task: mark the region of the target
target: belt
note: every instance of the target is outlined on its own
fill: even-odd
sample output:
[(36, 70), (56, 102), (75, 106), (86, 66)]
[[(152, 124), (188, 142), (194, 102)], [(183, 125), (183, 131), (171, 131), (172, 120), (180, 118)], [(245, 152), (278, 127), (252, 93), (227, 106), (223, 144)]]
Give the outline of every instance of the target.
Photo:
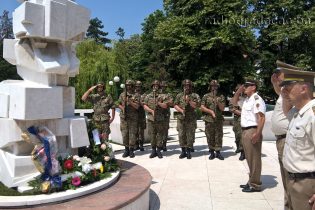
[(250, 126), (248, 127), (242, 127), (242, 130), (246, 130), (254, 128), (257, 128), (257, 126)]
[(286, 138), (286, 134), (282, 134), (284, 135), (275, 135), (276, 139), (278, 140)]
[(294, 173), (288, 172), (289, 178), (290, 179), (298, 179), (311, 178), (315, 178), (315, 172), (301, 173)]

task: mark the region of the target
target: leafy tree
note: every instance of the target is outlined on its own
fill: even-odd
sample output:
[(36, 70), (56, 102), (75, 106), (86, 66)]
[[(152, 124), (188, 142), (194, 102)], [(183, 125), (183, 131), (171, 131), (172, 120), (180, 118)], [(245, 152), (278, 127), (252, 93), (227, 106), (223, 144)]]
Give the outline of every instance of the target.
[(97, 17), (90, 20), (90, 25), (88, 29), (86, 34), (87, 38), (89, 38), (94, 39), (96, 43), (104, 45), (111, 42), (111, 40), (105, 37), (109, 34), (106, 32), (102, 31), (102, 30), (104, 27), (101, 20), (100, 21)]
[(9, 12), (5, 10), (4, 10), (3, 14), (0, 17), (0, 64), (0, 81), (8, 79), (20, 79), (16, 72), (16, 67), (12, 65), (5, 60), (4, 60), (2, 56), (3, 54), (3, 39), (10, 39), (14, 38), (12, 26), (12, 18), (9, 18)]
[(315, 39), (315, 2), (306, 0), (286, 1), (282, 0), (278, 1), (266, 0), (250, 1), (253, 9), (253, 19), (258, 20), (253, 22), (254, 26), (259, 31), (260, 35), (258, 38), (259, 46), (259, 61), (257, 64), (258, 68), (261, 73), (263, 84), (266, 84), (262, 90), (263, 94), (272, 98), (276, 96), (271, 88), (270, 77), (275, 67), (275, 61), (279, 59), (288, 63), (299, 66), (306, 69), (311, 69), (315, 70), (315, 47), (314, 43)]
[(125, 32), (123, 28), (119, 27), (115, 33), (118, 35), (120, 41), (124, 40)]
[(188, 78), (195, 81), (198, 93), (204, 93), (208, 86), (209, 79), (218, 79), (221, 83), (221, 88), (226, 94), (232, 92), (230, 88), (234, 87), (236, 82), (240, 82), (244, 76), (253, 71), (253, 62), (255, 58), (255, 54), (253, 50), (256, 44), (254, 35), (250, 27), (244, 27), (236, 21), (246, 18), (249, 14), (249, 10), (246, 1), (240, 0), (225, 1), (223, 0), (164, 0), (164, 6), (167, 17), (165, 21), (159, 23), (154, 32), (154, 38), (164, 46), (160, 48), (161, 55), (163, 53), (165, 67), (170, 74), (172, 79), (176, 81), (179, 87), (181, 79)]
[(108, 81), (113, 77), (115, 69), (114, 58), (111, 52), (102, 45), (99, 45), (95, 40), (89, 39), (91, 40), (86, 40), (82, 42), (78, 45), (76, 49), (77, 51), (77, 55), (80, 60), (80, 70), (79, 74), (75, 78), (71, 78), (70, 84), (75, 87), (76, 91), (76, 108), (84, 108), (91, 107), (91, 105), (81, 101), (82, 96), (87, 89), (98, 83), (96, 82), (102, 81), (106, 83), (107, 92), (111, 92), (110, 86), (108, 85)]

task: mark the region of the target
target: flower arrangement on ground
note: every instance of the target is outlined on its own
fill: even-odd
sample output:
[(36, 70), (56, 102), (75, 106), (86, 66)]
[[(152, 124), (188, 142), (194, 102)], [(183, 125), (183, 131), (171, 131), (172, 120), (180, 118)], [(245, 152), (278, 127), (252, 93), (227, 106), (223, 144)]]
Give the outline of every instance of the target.
[[(90, 140), (90, 145), (81, 157), (77, 155), (70, 155), (66, 157), (58, 156), (55, 136), (45, 127), (30, 127), (27, 133), (24, 133), (22, 137), (26, 140), (30, 140), (33, 139), (37, 143), (32, 153), (32, 158), (35, 165), (42, 174), (28, 183), (33, 188), (32, 192), (36, 194), (41, 193), (49, 193), (73, 189), (110, 177), (112, 172), (119, 170), (119, 167), (115, 158), (113, 150), (110, 143), (102, 141), (98, 144), (95, 143), (94, 139)], [(37, 137), (40, 141), (36, 140)]]

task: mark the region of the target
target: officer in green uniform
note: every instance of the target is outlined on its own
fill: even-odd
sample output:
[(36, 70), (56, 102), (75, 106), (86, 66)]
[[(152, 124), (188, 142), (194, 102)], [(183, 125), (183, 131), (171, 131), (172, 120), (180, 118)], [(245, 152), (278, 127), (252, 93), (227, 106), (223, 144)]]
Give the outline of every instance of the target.
[[(111, 96), (105, 92), (105, 86), (103, 82), (99, 82), (97, 85), (93, 86), (86, 91), (83, 95), (81, 99), (86, 102), (91, 102), (93, 105), (94, 114), (93, 115), (93, 122), (94, 124), (97, 128), (99, 130), (102, 141), (104, 141), (108, 140), (108, 137), (110, 133), (110, 123), (114, 120), (115, 116), (115, 107), (114, 102)], [(98, 93), (92, 94), (91, 94), (94, 89), (96, 89)], [(111, 117), (110, 117), (109, 113), (108, 113), (111, 108), (112, 112)]]
[[(209, 159), (211, 160), (216, 157), (221, 160), (224, 160), (224, 158), (219, 151), (222, 149), (223, 129), (223, 120), (224, 122), (223, 113), (225, 105), (225, 100), (223, 95), (219, 95), (218, 92), (219, 84), (217, 80), (212, 80), (210, 83), (210, 92), (203, 96), (201, 103), (201, 111), (207, 114), (204, 119), (205, 123), (205, 133), (207, 137), (208, 146), (210, 151)], [(216, 154), (213, 153), (216, 152)]]
[(118, 101), (118, 106), (121, 111), (120, 114), (120, 127), (125, 148), (124, 154), (121, 156), (125, 158), (129, 156), (131, 158), (135, 157), (134, 150), (136, 143), (137, 124), (138, 118), (138, 111), (140, 104), (140, 95), (134, 92), (134, 86), (135, 84), (133, 80), (127, 80), (125, 84), (125, 90), (124, 92), (120, 94)]
[(144, 151), (144, 146), (143, 148), (144, 140), (144, 131), (146, 128), (146, 117), (145, 112), (143, 106), (143, 101), (145, 97), (146, 94), (142, 94), (142, 82), (140, 81), (136, 81), (135, 86), (135, 93), (136, 93), (140, 95), (140, 105), (138, 111), (137, 131), (136, 136), (137, 140), (136, 145), (136, 149), (140, 149), (140, 151)]
[[(241, 94), (237, 101), (234, 96), (230, 101), (229, 106), (229, 111), (233, 113), (234, 113), (233, 129), (235, 136), (236, 149), (235, 153), (241, 153), (239, 159), (239, 160), (243, 161), (245, 158), (245, 154), (243, 149), (243, 145), (241, 140), (242, 136), (242, 130), (240, 122), (241, 122), (241, 110), (245, 97)], [(241, 85), (242, 84), (238, 84), (235, 89), (235, 93), (239, 88), (242, 88)]]
[(167, 144), (168, 132), (170, 120), (170, 107), (173, 106), (173, 98), (170, 93), (166, 93), (167, 83), (166, 81), (162, 81), (161, 83), (161, 87), (160, 92), (164, 102), (168, 105), (167, 109), (162, 109), (162, 113), (164, 117), (165, 120), (162, 123), (163, 129), (162, 134), (163, 138), (163, 151), (167, 151)]
[(179, 113), (177, 120), (177, 128), (179, 135), (179, 140), (180, 146), (182, 151), (179, 157), (181, 159), (187, 157), (187, 159), (191, 159), (191, 149), (193, 148), (194, 136), (196, 125), (197, 115), (195, 109), (200, 106), (200, 98), (198, 94), (192, 92), (192, 82), (186, 78), (182, 83), (183, 88), (183, 92), (179, 93), (176, 97), (174, 103), (174, 107)]

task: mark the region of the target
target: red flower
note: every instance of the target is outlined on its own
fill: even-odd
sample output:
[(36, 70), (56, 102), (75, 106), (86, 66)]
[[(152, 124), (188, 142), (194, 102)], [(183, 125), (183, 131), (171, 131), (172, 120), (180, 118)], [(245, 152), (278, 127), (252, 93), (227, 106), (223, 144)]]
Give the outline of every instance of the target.
[(73, 160), (66, 160), (64, 163), (64, 168), (67, 170), (72, 170), (73, 168)]
[(72, 180), (72, 185), (77, 186), (79, 186), (81, 184), (81, 180), (80, 177), (73, 177)]

